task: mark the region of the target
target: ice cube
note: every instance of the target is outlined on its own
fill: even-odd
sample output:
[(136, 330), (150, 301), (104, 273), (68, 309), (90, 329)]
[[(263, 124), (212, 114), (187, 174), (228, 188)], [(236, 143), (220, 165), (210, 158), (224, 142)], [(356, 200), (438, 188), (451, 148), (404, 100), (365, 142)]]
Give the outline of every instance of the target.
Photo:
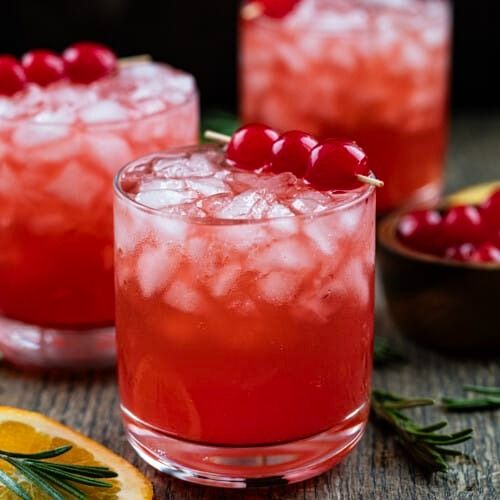
[(219, 194), (230, 193), (231, 191), (229, 187), (223, 180), (212, 177), (208, 177), (195, 180), (186, 180), (186, 184), (190, 189), (199, 193), (200, 197), (201, 198), (206, 196), (207, 197)]
[(80, 117), (83, 122), (89, 124), (106, 123), (110, 123), (124, 121), (129, 118), (129, 114), (128, 110), (117, 102), (112, 100), (102, 100), (86, 107), (80, 111)]
[(283, 305), (292, 301), (296, 294), (300, 284), (300, 278), (294, 273), (289, 272), (273, 271), (258, 280), (257, 283), (258, 294), (259, 298), (275, 305)]
[(287, 239), (285, 240), (273, 241), (269, 246), (260, 251), (253, 253), (249, 256), (247, 264), (248, 268), (264, 274), (276, 270), (288, 270), (298, 272), (304, 272), (312, 267), (309, 249), (299, 241), (294, 239)]
[(250, 190), (233, 197), (216, 215), (222, 219), (258, 219), (265, 218), (272, 205), (276, 200), (275, 195), (264, 190), (260, 190), (254, 191)]
[(235, 288), (237, 281), (241, 273), (241, 266), (238, 264), (227, 264), (221, 268), (219, 272), (214, 275), (209, 285), (212, 296), (217, 298), (225, 296), (233, 289)]
[(147, 247), (141, 251), (137, 264), (137, 273), (140, 286), (144, 296), (149, 297), (160, 291), (168, 286), (170, 278), (172, 277), (178, 266), (180, 261), (180, 256), (175, 248), (166, 245), (162, 245), (158, 247)]
[(334, 255), (338, 248), (338, 237), (331, 217), (325, 217), (315, 220), (308, 220), (304, 221), (304, 232), (318, 249), (326, 255)]
[(74, 122), (76, 118), (76, 115), (74, 111), (68, 107), (62, 107), (55, 110), (46, 109), (40, 112), (33, 116), (33, 121), (37, 123), (46, 124), (54, 124), (58, 125), (63, 124), (70, 124)]
[(317, 191), (309, 190), (303, 190), (296, 193), (292, 199), (290, 206), (292, 210), (299, 214), (305, 214), (305, 215), (317, 213), (325, 210), (332, 204), (332, 200), (328, 194)]
[(88, 168), (76, 161), (69, 161), (57, 176), (46, 184), (45, 189), (46, 192), (55, 196), (67, 203), (73, 206), (77, 206), (83, 208), (90, 208), (95, 198), (101, 195), (106, 188), (108, 187), (101, 177), (94, 174), (90, 168)]
[(201, 312), (204, 307), (204, 300), (202, 294), (183, 281), (175, 281), (164, 295), (164, 300), (168, 305), (185, 313), (192, 313)]
[(187, 236), (189, 227), (187, 223), (181, 220), (168, 217), (169, 216), (146, 214), (147, 222), (152, 225), (153, 231), (152, 229), (153, 236), (160, 244), (165, 244), (165, 242), (176, 243), (184, 243)]
[(143, 192), (157, 190), (164, 190), (162, 189), (180, 191), (186, 189), (186, 182), (181, 179), (153, 179), (151, 180), (146, 180), (142, 183), (140, 187), (140, 191)]
[(154, 167), (154, 171), (166, 178), (176, 178), (180, 179), (185, 178), (198, 178), (209, 177), (214, 173), (215, 167), (209, 162), (199, 162), (201, 161), (192, 162), (188, 157), (184, 158), (161, 158), (156, 161)]
[(89, 133), (84, 135), (85, 149), (93, 160), (99, 167), (113, 175), (118, 169), (126, 164), (134, 158), (134, 154), (126, 141), (117, 134), (107, 133), (102, 132), (100, 133)]
[(148, 207), (156, 209), (192, 202), (198, 198), (198, 194), (196, 192), (188, 190), (181, 191), (162, 189), (160, 190), (152, 190), (138, 193), (135, 198), (136, 201)]
[(255, 247), (260, 246), (264, 242), (269, 240), (269, 234), (266, 229), (265, 224), (236, 224), (238, 225), (219, 226), (214, 232), (217, 236), (220, 245), (228, 246), (232, 247), (235, 251), (246, 253), (250, 251)]
[(64, 125), (42, 124), (37, 124), (28, 122), (24, 122), (20, 126), (16, 127), (12, 137), (13, 143), (17, 148), (30, 148), (39, 147), (66, 138), (70, 133), (70, 127)]

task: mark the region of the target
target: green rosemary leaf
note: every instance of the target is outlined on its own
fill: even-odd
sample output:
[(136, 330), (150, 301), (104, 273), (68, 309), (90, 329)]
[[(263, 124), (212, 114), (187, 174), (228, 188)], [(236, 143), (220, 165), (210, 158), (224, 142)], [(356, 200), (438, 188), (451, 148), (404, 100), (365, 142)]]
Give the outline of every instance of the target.
[(28, 467), (23, 464), (22, 462), (9, 457), (6, 457), (4, 460), (11, 464), (14, 467), (27, 479), (33, 484), (49, 496), (53, 500), (64, 500), (64, 497), (49, 483), (43, 479), (37, 474)]
[(471, 385), (464, 386), (464, 391), (482, 395), (486, 397), (470, 398), (443, 398), (442, 401), (444, 408), (449, 411), (462, 412), (470, 411), (493, 410), (500, 408), (500, 387), (477, 386)]
[(37, 470), (40, 470), (50, 474), (52, 476), (62, 479), (90, 486), (98, 487), (103, 488), (111, 488), (113, 485), (110, 483), (82, 476), (82, 475), (72, 473), (65, 471), (64, 472), (50, 467), (48, 463), (33, 463), (29, 465)]
[(0, 482), (9, 490), (20, 497), (23, 500), (32, 500), (32, 497), (23, 489), (7, 474), (0, 469)]
[(74, 496), (78, 500), (85, 500), (88, 498), (86, 494), (77, 488), (66, 482), (61, 480), (58, 480), (49, 474), (42, 471), (36, 471), (40, 476), (48, 482), (62, 490)]
[(434, 404), (434, 400), (423, 398), (410, 398), (382, 391), (374, 390), (372, 394), (372, 410), (375, 417), (389, 427), (408, 454), (416, 463), (427, 470), (445, 472), (449, 469), (445, 457), (450, 456), (457, 456), (462, 454), (458, 451), (446, 447), (468, 441), (472, 436), (472, 429), (466, 429), (450, 434), (438, 434), (440, 430), (447, 426), (447, 422), (443, 421), (431, 425), (423, 426), (419, 425), (408, 416), (403, 414), (401, 410)]
[[(97, 467), (63, 464), (52, 462), (40, 462), (45, 466), (61, 472), (65, 472), (65, 471), (77, 474), (85, 477), (104, 478), (113, 478), (118, 477), (118, 474), (108, 468), (104, 467)], [(29, 464), (34, 463), (31, 461), (27, 461)]]
[(484, 394), (489, 395), (500, 396), (500, 387), (488, 386), (464, 385), (464, 391), (471, 392), (479, 394)]
[(54, 458), (64, 454), (71, 450), (73, 446), (67, 445), (50, 450), (37, 453), (29, 454), (19, 453), (0, 450), (0, 456), (4, 456), (13, 458), (30, 459), (38, 460), (43, 459)]

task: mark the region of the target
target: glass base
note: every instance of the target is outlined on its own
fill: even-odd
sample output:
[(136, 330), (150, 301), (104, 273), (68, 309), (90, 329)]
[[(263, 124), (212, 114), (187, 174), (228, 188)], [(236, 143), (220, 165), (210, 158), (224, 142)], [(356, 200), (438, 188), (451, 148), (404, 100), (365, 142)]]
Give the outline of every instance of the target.
[(11, 363), (22, 367), (36, 369), (63, 369), (68, 370), (101, 369), (114, 366), (116, 354), (114, 327), (109, 327), (87, 330), (60, 330), (30, 325), (0, 316), (0, 352), (5, 359)]
[(212, 486), (230, 488), (247, 488), (296, 483), (321, 474), (340, 462), (354, 447), (362, 437), (368, 416), (369, 408), (368, 404), (363, 404), (341, 424), (319, 434), (301, 440), (273, 445), (242, 447), (207, 445), (184, 441), (166, 434), (144, 423), (122, 406), (122, 415), (128, 439), (135, 450), (144, 461), (160, 471), (190, 482)]

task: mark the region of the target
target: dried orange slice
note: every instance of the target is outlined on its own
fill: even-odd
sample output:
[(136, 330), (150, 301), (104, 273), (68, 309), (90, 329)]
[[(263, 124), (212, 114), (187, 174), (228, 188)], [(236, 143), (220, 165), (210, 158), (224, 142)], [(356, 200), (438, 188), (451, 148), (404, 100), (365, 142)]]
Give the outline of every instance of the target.
[(447, 205), (477, 205), (483, 202), (495, 191), (500, 188), (500, 181), (493, 181), (487, 183), (479, 184), (467, 187), (447, 197), (446, 200)]
[[(52, 449), (69, 444), (73, 447), (69, 452), (50, 460), (54, 462), (77, 465), (98, 466), (107, 466), (119, 475), (116, 479), (105, 480), (113, 484), (112, 488), (97, 488), (78, 485), (78, 488), (85, 492), (89, 498), (110, 500), (119, 499), (149, 500), (153, 498), (153, 489), (151, 483), (135, 468), (125, 460), (98, 443), (79, 433), (41, 414), (16, 408), (0, 406), (0, 450), (22, 453), (34, 453)], [(37, 500), (45, 500), (47, 497), (35, 487), (23, 479), (9, 464), (0, 459), (0, 469), (13, 477), (27, 493)], [(18, 500), (18, 496), (12, 493), (0, 483), (0, 500)]]

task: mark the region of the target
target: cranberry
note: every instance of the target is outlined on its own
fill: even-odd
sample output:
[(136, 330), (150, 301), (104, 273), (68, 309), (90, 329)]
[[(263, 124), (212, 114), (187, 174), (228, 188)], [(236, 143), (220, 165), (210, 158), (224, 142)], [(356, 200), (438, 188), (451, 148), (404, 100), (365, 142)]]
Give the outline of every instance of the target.
[(108, 76), (117, 70), (117, 60), (116, 56), (112, 50), (105, 46), (97, 43), (89, 42), (81, 42), (72, 45), (65, 50), (63, 54), (63, 58), (66, 66), (66, 71), (70, 79), (76, 83), (90, 83), (101, 78)]
[(22, 58), (22, 65), (29, 81), (36, 83), (41, 86), (46, 86), (65, 77), (65, 68), (64, 61), (55, 52), (39, 49), (26, 53)]
[(292, 172), (298, 177), (304, 177), (311, 151), (318, 143), (316, 139), (310, 135), (306, 133), (298, 131), (289, 131), (280, 136), (278, 140), (273, 144), (272, 149), (273, 156), (270, 170), (275, 173), (288, 172)]
[(481, 243), (485, 235), (484, 227), (480, 212), (475, 206), (457, 206), (450, 209), (443, 220), (443, 224), (444, 237), (450, 247), (465, 242), (470, 242), (474, 244)]
[(234, 133), (228, 145), (226, 158), (228, 162), (231, 166), (247, 170), (253, 170), (268, 166), (272, 158), (272, 149), (274, 142), (278, 139), (279, 135), (276, 131), (263, 124), (256, 123), (243, 126)]
[(475, 246), (470, 243), (462, 243), (461, 245), (453, 246), (447, 248), (444, 254), (445, 258), (462, 262), (465, 262), (470, 260), (474, 254), (476, 250)]
[(483, 262), (496, 263), (500, 263), (500, 249), (491, 243), (487, 242), (481, 245), (471, 256), (471, 260), (479, 263)]
[(500, 190), (497, 190), (489, 197), (481, 207), (482, 215), (488, 230), (495, 232), (500, 229)]
[(338, 139), (329, 139), (316, 146), (311, 152), (305, 176), (305, 178), (315, 189), (322, 190), (349, 190), (359, 187), (360, 183), (356, 177), (357, 174), (365, 175), (369, 175), (368, 164), (366, 154), (357, 144)]
[(0, 95), (10, 96), (21, 90), (23, 90), (27, 81), (25, 72), (23, 68), (15, 58), (9, 55), (0, 55)]
[(296, 6), (301, 0), (250, 0), (249, 4), (250, 3), (257, 3), (262, 10), (262, 13), (269, 17), (279, 19), (284, 17), (290, 13)]
[(437, 255), (441, 253), (443, 246), (440, 241), (440, 231), (442, 219), (441, 215), (438, 211), (430, 210), (418, 210), (402, 216), (398, 224), (397, 231), (397, 238), (404, 244), (412, 249), (425, 253), (429, 253)]

